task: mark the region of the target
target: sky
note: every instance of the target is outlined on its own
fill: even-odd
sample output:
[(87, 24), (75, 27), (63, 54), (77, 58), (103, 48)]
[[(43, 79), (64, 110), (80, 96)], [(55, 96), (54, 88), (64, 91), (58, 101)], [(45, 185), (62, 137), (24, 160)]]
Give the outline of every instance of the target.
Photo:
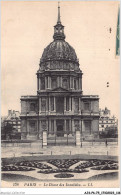
[[(107, 107), (111, 110), (111, 114), (119, 118), (119, 109), (120, 105), (119, 90), (120, 85), (119, 58), (115, 56), (116, 40), (116, 33), (119, 2), (117, 1), (66, 1), (60, 1), (61, 21), (65, 27), (64, 31), (66, 36), (66, 41), (75, 49), (80, 65), (80, 69), (82, 70), (83, 74), (82, 86), (84, 95), (99, 95), (99, 106), (103, 109)], [(2, 100), (1, 102), (2, 106), (1, 114), (3, 116), (7, 115), (9, 109), (21, 111), (20, 98), (23, 95), (37, 95), (37, 82), (36, 73), (39, 68), (40, 59), (44, 50), (49, 43), (53, 41), (54, 26), (57, 21), (57, 9), (58, 5), (57, 1), (16, 1), (3, 1), (1, 4), (1, 78)], [(109, 87), (107, 87), (107, 82), (109, 82)], [(111, 27), (111, 33), (109, 32)]]

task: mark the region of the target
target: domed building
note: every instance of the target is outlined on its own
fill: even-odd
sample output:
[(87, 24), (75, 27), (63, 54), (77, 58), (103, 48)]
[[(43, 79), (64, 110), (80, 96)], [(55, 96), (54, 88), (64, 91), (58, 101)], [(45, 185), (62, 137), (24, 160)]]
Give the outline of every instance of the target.
[(41, 140), (43, 145), (62, 144), (71, 144), (80, 145), (83, 139), (93, 139), (98, 137), (99, 127), (99, 97), (90, 95), (83, 95), (82, 86), (82, 73), (76, 53), (72, 46), (65, 41), (64, 27), (61, 23), (60, 18), (60, 7), (58, 7), (58, 18), (57, 23), (54, 27), (54, 31), (53, 40), (45, 49), (40, 60), (39, 69), (37, 72), (37, 96), (21, 96), (21, 139), (34, 140)]

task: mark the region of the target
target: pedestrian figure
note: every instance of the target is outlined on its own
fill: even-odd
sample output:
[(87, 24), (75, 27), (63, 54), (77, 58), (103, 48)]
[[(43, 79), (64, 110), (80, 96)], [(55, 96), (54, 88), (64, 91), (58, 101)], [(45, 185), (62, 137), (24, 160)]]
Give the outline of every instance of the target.
[(108, 144), (107, 142), (107, 138), (105, 142), (106, 148)]

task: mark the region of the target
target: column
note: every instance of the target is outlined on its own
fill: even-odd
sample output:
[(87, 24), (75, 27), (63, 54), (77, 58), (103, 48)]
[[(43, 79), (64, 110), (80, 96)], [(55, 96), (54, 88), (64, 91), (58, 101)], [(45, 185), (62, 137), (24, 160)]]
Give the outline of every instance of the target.
[(27, 122), (28, 124), (27, 118), (26, 116), (26, 137), (28, 134), (28, 129)]
[(80, 76), (78, 79), (78, 85), (79, 89), (81, 89), (81, 85), (79, 84), (81, 84), (80, 80)]
[(49, 119), (49, 131), (48, 131), (50, 135), (51, 133), (51, 119)]
[(60, 81), (59, 83), (60, 79), (58, 75), (57, 80), (57, 87), (60, 87)]
[(37, 139), (39, 139), (39, 116), (37, 122), (36, 120), (37, 130)]
[(72, 119), (72, 134), (74, 134), (75, 130), (74, 123), (74, 119)]
[(48, 99), (46, 95), (46, 114), (48, 111)]
[(70, 118), (69, 123), (69, 132), (72, 133), (71, 120)]
[(47, 77), (45, 77), (45, 89), (47, 89)]
[(42, 135), (42, 131), (41, 120), (39, 120), (39, 135), (40, 139)]
[(71, 90), (71, 75), (69, 78), (69, 84)]
[(80, 88), (82, 91), (82, 76), (80, 79)]
[(51, 106), (50, 95), (49, 98), (49, 112), (51, 112)]
[(82, 119), (82, 117), (80, 123), (81, 121), (80, 131), (81, 129), (81, 134), (83, 134), (82, 125), (82, 121), (83, 123)]
[(46, 120), (47, 124), (47, 135), (49, 132), (49, 119)]
[(51, 80), (50, 76), (46, 77), (49, 79), (47, 79), (48, 83), (48, 88), (51, 89)]
[(64, 113), (66, 110), (66, 97), (64, 97)]
[(74, 88), (74, 77), (72, 78), (73, 80), (73, 90)]
[(49, 79), (47, 79), (48, 83), (48, 88), (51, 89), (51, 80), (50, 76), (46, 77)]
[(66, 120), (64, 120), (64, 135), (66, 132)]
[(92, 119), (90, 122), (90, 136), (92, 133)]
[(49, 77), (50, 79), (49, 81), (50, 87), (51, 90), (51, 77)]
[(83, 137), (85, 132), (84, 120), (82, 120), (82, 131)]
[(37, 90), (39, 90), (39, 78), (37, 76)]
[(81, 109), (80, 100), (80, 96), (79, 98), (79, 114), (81, 113)]
[(69, 98), (69, 111), (71, 111), (71, 95)]
[(41, 113), (41, 96), (39, 99), (39, 113)]
[(41, 90), (41, 78), (39, 78), (39, 90)]
[(48, 109), (47, 109), (49, 113), (49, 97), (47, 97), (48, 107)]
[(74, 97), (72, 97), (72, 111), (74, 114), (75, 106)]
[(47, 85), (49, 89), (49, 84), (50, 86), (49, 81), (49, 76), (47, 76)]
[(81, 135), (81, 120), (79, 120), (79, 129)]
[(47, 81), (47, 90), (49, 87), (49, 77), (48, 76), (46, 77)]
[(60, 78), (60, 84), (61, 82), (60, 87), (62, 87), (62, 75)]
[(54, 95), (54, 112), (56, 112), (56, 97)]
[(56, 120), (54, 118), (54, 134), (56, 134)]

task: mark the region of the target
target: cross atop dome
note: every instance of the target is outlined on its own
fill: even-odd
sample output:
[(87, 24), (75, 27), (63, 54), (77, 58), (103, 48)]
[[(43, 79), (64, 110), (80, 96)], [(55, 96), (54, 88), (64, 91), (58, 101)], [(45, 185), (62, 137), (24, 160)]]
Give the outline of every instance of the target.
[(58, 2), (58, 17), (57, 24), (61, 24), (60, 15), (60, 2)]
[(54, 27), (54, 35), (53, 36), (54, 40), (65, 40), (64, 30), (64, 26), (61, 24), (60, 15), (60, 5), (58, 1), (58, 16), (57, 23)]

